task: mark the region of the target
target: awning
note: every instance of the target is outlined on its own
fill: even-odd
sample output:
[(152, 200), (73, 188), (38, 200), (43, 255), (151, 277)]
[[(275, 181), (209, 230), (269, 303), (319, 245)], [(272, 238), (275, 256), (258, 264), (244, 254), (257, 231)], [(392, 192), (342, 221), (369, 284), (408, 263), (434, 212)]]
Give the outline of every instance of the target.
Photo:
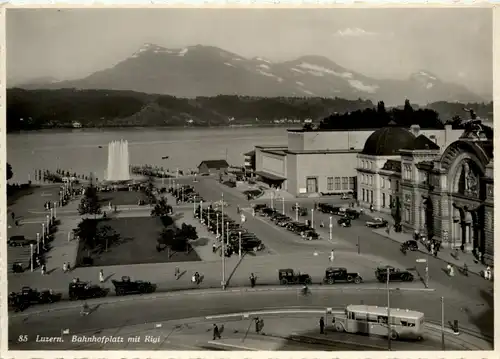
[(287, 179), (285, 178), (277, 175), (262, 171), (256, 171), (255, 174), (264, 178), (271, 180), (279, 181), (283, 181)]

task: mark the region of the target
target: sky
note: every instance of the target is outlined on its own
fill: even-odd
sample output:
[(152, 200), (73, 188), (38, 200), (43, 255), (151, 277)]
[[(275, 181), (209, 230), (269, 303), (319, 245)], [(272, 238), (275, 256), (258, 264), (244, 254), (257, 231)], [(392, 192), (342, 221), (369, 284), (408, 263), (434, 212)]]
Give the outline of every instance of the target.
[(82, 78), (96, 71), (111, 67), (131, 55), (145, 43), (152, 43), (169, 48), (180, 48), (199, 44), (219, 47), (245, 57), (264, 57), (273, 61), (288, 61), (304, 55), (319, 55), (327, 57), (345, 68), (376, 78), (403, 79), (420, 70), (430, 72), (444, 81), (461, 84), (480, 95), (492, 97), (492, 38), (492, 9), (436, 9), (340, 9), (59, 9), (7, 9), (7, 77), (9, 86), (40, 78), (50, 77), (59, 80)]

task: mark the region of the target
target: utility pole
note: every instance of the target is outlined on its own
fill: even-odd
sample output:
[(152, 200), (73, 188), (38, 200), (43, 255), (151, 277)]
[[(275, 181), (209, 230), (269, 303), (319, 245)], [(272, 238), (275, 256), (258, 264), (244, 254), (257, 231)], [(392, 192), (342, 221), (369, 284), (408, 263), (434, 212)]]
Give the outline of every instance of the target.
[(296, 218), (295, 219), (297, 223), (298, 221), (298, 212), (299, 210), (298, 206), (298, 202), (297, 204), (296, 202), (295, 207)]
[(286, 198), (282, 197), (282, 212), (284, 216), (285, 214), (285, 199)]
[(391, 269), (387, 268), (387, 277), (386, 281), (387, 289), (387, 315), (388, 335), (388, 350), (391, 351), (391, 329), (390, 310), (390, 291), (389, 287), (390, 275), (390, 270)]
[(441, 297), (441, 335), (442, 347), (442, 351), (445, 351), (445, 328), (444, 309), (444, 297)]
[(224, 291), (226, 287), (225, 278), (225, 257), (224, 236), (224, 197), (222, 192), (221, 209), (221, 244), (222, 268), (222, 279), (221, 286), (222, 284), (222, 288)]
[(332, 220), (332, 216), (329, 216), (329, 240), (332, 241), (332, 229), (333, 225)]

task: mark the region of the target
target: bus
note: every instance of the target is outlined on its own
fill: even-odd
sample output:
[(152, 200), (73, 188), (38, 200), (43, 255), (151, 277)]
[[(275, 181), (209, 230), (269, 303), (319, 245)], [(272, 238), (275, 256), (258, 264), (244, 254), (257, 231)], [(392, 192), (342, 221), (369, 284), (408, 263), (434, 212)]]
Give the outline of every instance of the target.
[(405, 309), (390, 308), (390, 335), (388, 332), (388, 315), (387, 307), (382, 307), (366, 305), (348, 305), (343, 315), (335, 315), (332, 323), (335, 330), (341, 332), (365, 334), (371, 334), (385, 336), (389, 335), (391, 340), (404, 339), (413, 339), (422, 340), (424, 328), (424, 314), (421, 312)]

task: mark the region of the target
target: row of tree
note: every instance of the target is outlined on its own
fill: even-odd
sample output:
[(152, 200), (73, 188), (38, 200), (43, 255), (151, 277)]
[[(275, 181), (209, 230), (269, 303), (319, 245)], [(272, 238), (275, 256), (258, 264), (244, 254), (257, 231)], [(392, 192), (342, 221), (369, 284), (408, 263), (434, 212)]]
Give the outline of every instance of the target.
[[(172, 96), (139, 93), (131, 91), (62, 89), (56, 90), (27, 90), (14, 88), (7, 90), (7, 130), (11, 131), (71, 127), (74, 121), (79, 122), (85, 127), (144, 126), (185, 126), (188, 122), (195, 126), (212, 126), (234, 124), (249, 124), (258, 125), (267, 124), (279, 119), (302, 120), (310, 118), (315, 121), (324, 118), (321, 126), (328, 128), (348, 126), (375, 127), (386, 122), (388, 115), (395, 121), (410, 122), (405, 111), (399, 108), (381, 112), (382, 102), (376, 106), (369, 100), (350, 100), (339, 98), (311, 98), (287, 97), (265, 98), (238, 96), (199, 97), (192, 99), (177, 98)], [(451, 113), (457, 114), (462, 112), (463, 105), (451, 104), (440, 102), (435, 105), (429, 104), (426, 109), (415, 109), (417, 119), (427, 126), (434, 126), (438, 120), (436, 113), (440, 113), (442, 118), (449, 118)], [(492, 111), (492, 104), (467, 104), (482, 117), (487, 117)], [(349, 120), (344, 118), (350, 112)], [(343, 117), (342, 124), (336, 125)]]

